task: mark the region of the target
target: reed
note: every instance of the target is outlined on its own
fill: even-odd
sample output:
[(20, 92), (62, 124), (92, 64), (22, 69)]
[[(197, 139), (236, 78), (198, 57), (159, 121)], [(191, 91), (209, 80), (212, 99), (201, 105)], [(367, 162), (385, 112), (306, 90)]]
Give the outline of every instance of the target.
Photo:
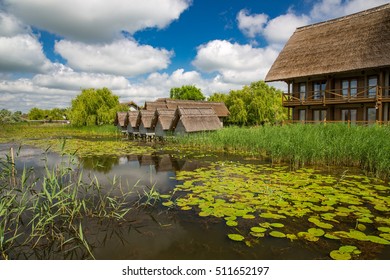
[(308, 125), (295, 124), (282, 126), (238, 127), (227, 127), (216, 132), (188, 135), (172, 140), (183, 146), (195, 148), (208, 149), (233, 153), (243, 153), (261, 157), (267, 157), (273, 162), (286, 162), (298, 167), (308, 165), (357, 166), (368, 172), (372, 172), (379, 177), (390, 177), (390, 147), (388, 143), (390, 135), (390, 126), (354, 126), (350, 127), (342, 124)]
[(94, 258), (91, 245), (85, 233), (86, 220), (105, 220), (124, 221), (127, 215), (134, 205), (134, 198), (130, 198), (134, 187), (122, 186), (121, 181), (114, 178), (109, 187), (102, 188), (95, 176), (87, 180), (77, 165), (74, 158), (69, 156), (64, 156), (61, 163), (51, 168), (45, 163), (45, 174), (38, 178), (33, 169), (23, 169), (20, 174), (15, 170), (12, 155), (8, 155), (4, 158), (0, 158), (0, 246), (1, 258), (6, 259), (13, 258), (20, 250), (24, 254), (46, 246), (53, 246), (52, 252), (67, 252), (82, 251), (86, 258)]

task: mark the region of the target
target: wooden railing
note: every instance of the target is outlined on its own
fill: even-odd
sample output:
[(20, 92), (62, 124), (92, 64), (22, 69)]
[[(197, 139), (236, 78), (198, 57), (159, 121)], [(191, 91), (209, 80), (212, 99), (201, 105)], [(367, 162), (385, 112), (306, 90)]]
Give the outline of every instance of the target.
[(351, 120), (345, 121), (327, 121), (329, 120), (317, 121), (307, 120), (303, 121), (299, 120), (287, 120), (283, 121), (283, 124), (314, 124), (312, 125), (319, 124), (325, 125), (328, 124), (348, 124), (348, 126), (355, 125), (360, 125), (364, 126), (373, 125), (380, 125), (378, 126), (386, 125), (390, 125), (390, 121), (349, 121)]
[(284, 92), (282, 101), (284, 106), (289, 107), (289, 106), (310, 105), (323, 105), (334, 104), (355, 103), (378, 102), (390, 102), (390, 94), (389, 96), (390, 87), (372, 86), (374, 87), (362, 88), (356, 88), (357, 93), (352, 95), (348, 94), (348, 96), (342, 94), (342, 90), (332, 91), (327, 90), (321, 91), (316, 91), (306, 92), (305, 97), (301, 99), (300, 93), (295, 92), (291, 94), (285, 93)]

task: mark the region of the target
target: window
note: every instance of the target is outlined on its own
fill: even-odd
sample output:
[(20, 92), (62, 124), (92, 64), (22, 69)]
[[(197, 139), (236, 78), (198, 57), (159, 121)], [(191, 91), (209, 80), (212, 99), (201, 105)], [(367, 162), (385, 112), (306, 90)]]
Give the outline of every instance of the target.
[(368, 80), (368, 97), (372, 98), (375, 97), (376, 97), (377, 91), (378, 80), (376, 76), (370, 76)]
[(314, 91), (313, 95), (313, 99), (318, 100), (322, 98), (325, 94), (326, 86), (326, 82), (324, 81), (322, 82), (314, 82), (313, 87), (313, 91)]
[(322, 122), (326, 120), (326, 112), (328, 111), (324, 110), (314, 110), (313, 113), (313, 121), (317, 123), (320, 122)]
[(367, 122), (370, 123), (374, 123), (376, 120), (376, 111), (378, 111), (374, 108), (367, 108)]
[(343, 80), (342, 83), (342, 93), (343, 97), (356, 97), (357, 93), (357, 79), (351, 79), (347, 80)]
[(306, 93), (307, 95), (306, 90), (306, 83), (301, 83), (300, 82), (299, 87), (300, 100), (306, 100), (307, 96)]
[(357, 109), (342, 109), (341, 120), (344, 122), (350, 122), (352, 124), (356, 124), (357, 118)]
[(299, 112), (299, 121), (304, 122), (306, 121), (306, 110), (304, 109), (300, 109)]

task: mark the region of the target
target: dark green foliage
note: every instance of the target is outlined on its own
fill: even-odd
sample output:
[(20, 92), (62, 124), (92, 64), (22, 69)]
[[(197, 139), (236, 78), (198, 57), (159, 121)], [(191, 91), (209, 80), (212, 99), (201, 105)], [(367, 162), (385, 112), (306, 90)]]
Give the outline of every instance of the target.
[(209, 101), (213, 101), (224, 102), (230, 111), (230, 115), (227, 121), (231, 124), (240, 125), (253, 125), (272, 124), (279, 123), (287, 118), (287, 110), (282, 107), (282, 92), (274, 88), (269, 86), (264, 81), (259, 81), (250, 84), (250, 86), (245, 86), (240, 90), (231, 90), (228, 95), (217, 93), (213, 95), (209, 98)]
[(200, 89), (192, 85), (185, 85), (180, 88), (172, 88), (170, 91), (170, 98), (174, 99), (187, 100), (205, 100), (205, 96), (203, 94)]
[(29, 111), (28, 115), (28, 119), (31, 120), (49, 120), (47, 121), (56, 120), (62, 120), (67, 119), (67, 109), (63, 109), (55, 108), (50, 110), (46, 109), (40, 109), (36, 107), (34, 107)]
[(107, 88), (97, 89), (90, 88), (82, 90), (81, 94), (72, 100), (72, 106), (70, 110), (70, 119), (72, 124), (76, 126), (95, 125), (109, 124), (114, 122), (116, 112), (120, 110), (119, 98), (115, 95)]
[(10, 111), (5, 109), (1, 109), (3, 110), (0, 110), (0, 123), (14, 123), (23, 121), (22, 117), (22, 112), (18, 111), (17, 110), (14, 114)]

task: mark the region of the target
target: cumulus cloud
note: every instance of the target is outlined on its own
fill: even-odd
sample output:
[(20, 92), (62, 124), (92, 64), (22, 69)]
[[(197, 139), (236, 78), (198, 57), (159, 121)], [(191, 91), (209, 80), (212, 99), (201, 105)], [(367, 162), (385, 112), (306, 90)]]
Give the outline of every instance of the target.
[(30, 32), (30, 28), (22, 23), (21, 21), (14, 16), (9, 14), (3, 13), (5, 12), (0, 11), (0, 36), (9, 37), (10, 37), (21, 34)]
[(121, 39), (108, 44), (88, 44), (63, 40), (55, 43), (55, 51), (67, 60), (68, 65), (74, 69), (83, 71), (114, 74), (129, 77), (152, 72), (166, 68), (170, 62), (170, 58), (174, 53), (163, 49), (158, 49), (148, 45), (141, 45), (131, 40), (125, 39)]
[(60, 64), (56, 64), (56, 70), (49, 74), (40, 74), (33, 77), (32, 81), (35, 85), (40, 87), (49, 88), (69, 90), (79, 90), (85, 88), (99, 88), (106, 87), (112, 89), (122, 89), (127, 87), (129, 83), (127, 79), (121, 76), (117, 76), (104, 74), (94, 73), (76, 72), (71, 69)]
[(257, 35), (261, 35), (263, 31), (264, 27), (268, 20), (268, 16), (265, 14), (258, 14), (250, 15), (248, 10), (244, 9), (237, 14), (237, 20), (239, 29), (247, 36), (250, 38), (254, 38)]
[(20, 0), (3, 0), (8, 11), (20, 18), (27, 24), (55, 33), (72, 40), (76, 40), (86, 42), (94, 42), (109, 41), (119, 37), (123, 30), (131, 34), (137, 31), (147, 28), (164, 28), (170, 24), (173, 20), (177, 20), (182, 12), (186, 10), (191, 3), (191, 0), (145, 0), (141, 1), (135, 0), (82, 0), (53, 1), (39, 0), (32, 1)]
[(48, 60), (43, 52), (41, 43), (34, 36), (27, 34), (22, 34), (11, 37), (0, 37), (0, 71), (5, 72), (21, 72), (44, 73), (52, 69), (52, 63)]
[(320, 21), (338, 17), (354, 13), (388, 3), (388, 0), (369, 0), (371, 1), (363, 0), (349, 0), (345, 1), (339, 0), (323, 0), (315, 4), (312, 9), (310, 13), (311, 18), (315, 21)]
[(217, 72), (221, 75), (220, 79), (222, 78), (225, 82), (237, 84), (245, 84), (257, 80), (264, 79), (265, 75), (271, 66), (277, 55), (277, 51), (271, 48), (256, 48), (250, 45), (241, 45), (237, 43), (232, 43), (225, 40), (214, 40), (198, 47), (196, 57), (192, 64), (200, 70), (207, 72)]

